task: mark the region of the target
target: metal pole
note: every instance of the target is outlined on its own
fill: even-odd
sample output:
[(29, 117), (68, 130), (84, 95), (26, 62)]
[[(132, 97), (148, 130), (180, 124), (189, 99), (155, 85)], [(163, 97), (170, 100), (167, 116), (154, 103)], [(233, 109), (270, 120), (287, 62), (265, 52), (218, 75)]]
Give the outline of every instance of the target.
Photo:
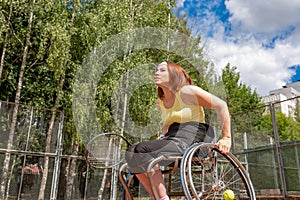
[[(19, 188), (18, 195), (17, 199), (19, 200), (21, 197), (22, 188), (23, 184), (24, 172), (24, 170), (23, 170), (26, 165), (26, 159), (27, 157), (25, 153), (23, 160), (23, 164), (22, 167), (21, 176)], [(30, 118), (29, 125), (28, 129), (26, 142), (25, 151), (28, 151), (29, 142), (31, 130), (33, 115), (33, 107), (31, 107)]]
[[(168, 28), (168, 32), (167, 34), (169, 34), (169, 32), (171, 20), (171, 16), (170, 11), (171, 13), (170, 4), (170, 0), (168, 0), (167, 3), (167, 7), (169, 8), (168, 15), (168, 25), (167, 30)], [(167, 37), (167, 61), (169, 60), (170, 46), (170, 40), (169, 35)]]
[[(247, 154), (246, 152), (244, 156), (245, 162), (246, 171), (248, 172), (248, 176), (249, 174), (249, 168)], [(247, 150), (248, 149), (247, 140), (247, 134), (245, 131), (243, 137), (244, 135), (244, 150)]]
[(297, 167), (298, 175), (298, 183), (300, 186), (300, 166), (298, 152), (297, 146), (296, 145), (294, 146), (295, 152), (295, 158)]
[(234, 134), (234, 130), (232, 124), (232, 118), (230, 117), (231, 131), (231, 136), (232, 146), (231, 147), (232, 151), (231, 149), (232, 154), (235, 154), (235, 149)]
[(55, 160), (53, 172), (52, 182), (50, 195), (50, 199), (52, 200), (56, 200), (57, 198), (58, 188), (59, 176), (60, 172), (60, 168), (62, 152), (62, 132), (64, 120), (64, 115), (63, 111), (60, 115), (58, 131), (57, 143)]
[(278, 162), (279, 168), (280, 177), (282, 186), (282, 192), (285, 199), (287, 197), (287, 193), (286, 182), (284, 173), (283, 162), (280, 147), (279, 135), (278, 133), (276, 121), (275, 111), (273, 103), (270, 104), (270, 109), (272, 120), (273, 130), (275, 142), (275, 148)]
[(85, 185), (84, 192), (84, 196), (83, 200), (87, 200), (87, 196), (88, 182), (89, 172), (90, 174), (89, 170), (90, 168), (88, 164), (87, 167), (85, 177)]
[[(273, 173), (274, 175), (275, 187), (277, 188), (279, 187), (278, 180), (277, 171), (275, 161), (275, 155), (274, 150), (272, 147), (272, 158), (271, 156), (272, 162)], [(273, 139), (274, 138), (270, 137), (270, 144), (273, 146)]]

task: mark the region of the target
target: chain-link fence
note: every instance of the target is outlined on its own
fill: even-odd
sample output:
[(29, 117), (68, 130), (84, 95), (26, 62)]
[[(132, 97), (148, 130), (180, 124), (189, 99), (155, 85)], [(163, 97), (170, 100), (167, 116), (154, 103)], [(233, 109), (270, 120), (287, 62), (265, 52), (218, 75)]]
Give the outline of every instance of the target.
[[(258, 109), (247, 112), (234, 115), (232, 117), (234, 140), (233, 151), (237, 156), (245, 165), (248, 171), (257, 194), (262, 195), (287, 197), (294, 195), (300, 196), (300, 161), (299, 157), (300, 147), (300, 136), (299, 105), (300, 97), (270, 103)], [(291, 108), (283, 115), (283, 107)]]
[[(54, 196), (57, 189), (57, 184), (52, 182), (59, 173), (60, 153), (59, 148), (60, 150), (62, 132), (63, 118), (63, 112), (58, 112), (54, 113), (50, 110), (43, 109), (4, 102), (0, 102), (0, 166), (2, 170), (0, 179), (1, 183), (1, 199), (4, 195), (6, 199), (38, 199), (41, 184), (44, 170), (45, 158), (49, 159), (48, 170), (48, 178), (46, 182), (45, 193), (45, 199), (50, 199)], [(52, 115), (56, 116), (55, 120), (51, 122)], [(46, 146), (50, 149), (46, 152)], [(47, 138), (50, 141), (47, 143)]]
[[(119, 182), (114, 179), (117, 171), (111, 170), (106, 171), (90, 169), (81, 155), (62, 155), (62, 138), (63, 112), (56, 112), (56, 117), (51, 134), (50, 151), (46, 152), (47, 137), (53, 114), (51, 110), (40, 109), (19, 105), (13, 138), (11, 134), (13, 122), (15, 104), (0, 101), (0, 166), (4, 171), (5, 161), (9, 154), (9, 164), (7, 168), (7, 177), (1, 176), (1, 183), (5, 185), (5, 199), (37, 199), (41, 189), (46, 158), (50, 158), (44, 198), (49, 199), (66, 199), (66, 189), (71, 183), (71, 199), (99, 199), (99, 194), (104, 199), (112, 199), (112, 193), (116, 194), (115, 199), (122, 199), (123, 192)], [(284, 118), (280, 115), (282, 102), (276, 102), (251, 111), (232, 115), (232, 123), (234, 140), (232, 151), (245, 166), (253, 183), (257, 196), (264, 195), (276, 195), (280, 197), (287, 197), (293, 195), (300, 195), (300, 162), (299, 158), (300, 146), (300, 133), (297, 128), (299, 117), (298, 111), (291, 113), (291, 115)], [(132, 190), (136, 197), (147, 197), (146, 192), (135, 179)], [(72, 173), (70, 169), (74, 160), (76, 169)], [(70, 176), (74, 177), (72, 182), (66, 181)], [(291, 101), (296, 99), (291, 99), (284, 102)], [(106, 179), (102, 178), (106, 173)], [(12, 145), (8, 146), (10, 140)]]
[[(116, 199), (122, 199), (123, 192), (117, 177), (117, 170), (108, 169), (107, 171), (89, 168), (82, 155), (63, 155), (62, 132), (64, 116), (63, 112), (58, 111), (54, 113), (50, 110), (0, 101), (0, 167), (2, 171), (0, 179), (3, 190), (0, 199), (4, 196), (4, 199), (28, 199), (33, 200), (38, 199), (42, 190), (44, 192), (43, 199), (100, 199), (100, 194), (102, 199), (112, 199), (113, 192)], [(134, 188), (136, 196), (145, 196), (145, 190), (140, 187), (139, 183), (135, 181), (134, 185), (138, 187)], [(67, 191), (72, 194), (66, 195), (67, 187), (72, 189)], [(48, 177), (43, 181), (45, 171)], [(51, 127), (53, 115), (55, 115), (55, 119)], [(42, 184), (45, 184), (45, 189), (42, 189)], [(8, 159), (8, 165), (4, 164)], [(70, 169), (75, 166), (74, 171)], [(105, 173), (106, 178), (102, 179)], [(17, 106), (17, 112), (14, 111)], [(69, 180), (72, 176), (72, 181)], [(14, 124), (14, 118), (16, 119)]]

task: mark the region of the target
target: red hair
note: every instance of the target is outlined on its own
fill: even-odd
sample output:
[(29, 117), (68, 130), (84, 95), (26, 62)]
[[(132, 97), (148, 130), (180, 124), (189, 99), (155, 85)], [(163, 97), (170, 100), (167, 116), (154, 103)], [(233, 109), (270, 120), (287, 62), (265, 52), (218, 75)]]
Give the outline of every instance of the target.
[[(190, 77), (184, 69), (180, 66), (174, 63), (168, 61), (164, 61), (167, 63), (167, 66), (169, 74), (171, 89), (174, 93), (178, 92), (183, 86), (188, 85), (193, 85), (192, 81)], [(161, 87), (158, 87), (158, 95), (160, 99), (163, 99), (164, 95), (163, 91)]]

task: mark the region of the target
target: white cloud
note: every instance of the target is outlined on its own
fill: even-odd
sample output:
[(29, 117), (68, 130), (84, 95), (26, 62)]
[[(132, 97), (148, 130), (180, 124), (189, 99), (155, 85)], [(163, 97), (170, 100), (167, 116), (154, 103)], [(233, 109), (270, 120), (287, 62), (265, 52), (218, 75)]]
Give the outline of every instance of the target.
[(185, 0), (177, 0), (176, 5), (178, 7), (183, 7)]
[(267, 95), (270, 90), (276, 89), (282, 87), (289, 79), (293, 74), (288, 68), (290, 65), (287, 63), (285, 63), (287, 59), (283, 59), (281, 55), (285, 48), (281, 48), (270, 50), (263, 49), (259, 43), (254, 43), (254, 42), (242, 45), (232, 43), (228, 42), (223, 42), (212, 38), (207, 42), (208, 46), (205, 51), (214, 62), (217, 68), (219, 73), (223, 67), (230, 63), (231, 66), (236, 66), (238, 71), (240, 74), (241, 81), (245, 84), (252, 87), (254, 89), (261, 95)]
[[(268, 94), (270, 90), (279, 89), (291, 80), (293, 73), (288, 67), (300, 64), (300, 0), (289, 0), (288, 2), (280, 0), (253, 0), (249, 1), (245, 0), (226, 0), (225, 4), (230, 14), (230, 16), (227, 22), (221, 21), (217, 15), (211, 10), (197, 10), (206, 13), (205, 17), (200, 19), (198, 14), (193, 18), (189, 17), (189, 24), (194, 33), (198, 33), (202, 35), (202, 40), (209, 58), (214, 62), (219, 71), (229, 63), (233, 66), (236, 66), (241, 76), (241, 81), (254, 89), (263, 96)], [(192, 6), (198, 6), (204, 3), (208, 4), (213, 2), (208, 0), (199, 0), (196, 5), (194, 0)], [(184, 1), (187, 5), (188, 0)], [(215, 0), (214, 3), (221, 1)]]
[(244, 30), (254, 32), (262, 32), (266, 33), (279, 31), (300, 22), (300, 17), (299, 13), (300, 9), (300, 4), (299, 0), (289, 0), (288, 2), (280, 0), (263, 0), (240, 1), (230, 0), (225, 2), (228, 9), (232, 15), (230, 21), (234, 27)]

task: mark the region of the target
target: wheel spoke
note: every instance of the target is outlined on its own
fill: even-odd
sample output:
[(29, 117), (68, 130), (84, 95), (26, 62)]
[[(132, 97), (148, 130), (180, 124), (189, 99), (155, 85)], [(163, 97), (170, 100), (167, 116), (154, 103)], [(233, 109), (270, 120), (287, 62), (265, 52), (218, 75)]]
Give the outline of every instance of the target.
[(180, 168), (185, 170), (181, 172), (181, 178), (186, 179), (182, 183), (187, 199), (221, 199), (225, 190), (229, 189), (233, 191), (235, 195), (235, 199), (255, 199), (255, 195), (252, 184), (240, 162), (231, 154), (225, 155), (218, 151), (213, 144), (198, 144), (200, 145), (195, 145), (186, 152)]

